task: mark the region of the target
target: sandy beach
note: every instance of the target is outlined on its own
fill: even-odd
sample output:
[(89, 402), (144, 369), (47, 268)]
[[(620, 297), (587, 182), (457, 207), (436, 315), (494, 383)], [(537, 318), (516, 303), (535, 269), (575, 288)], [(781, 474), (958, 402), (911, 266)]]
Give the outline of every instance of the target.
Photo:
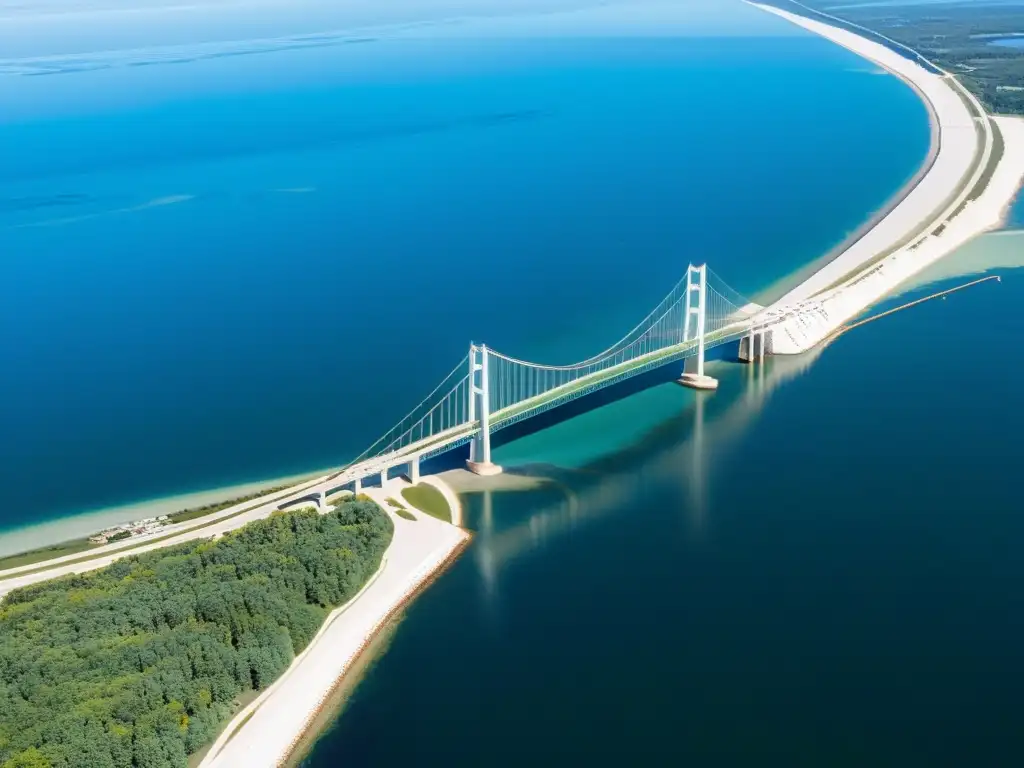
[(36, 549), (87, 536), (108, 527), (246, 496), (271, 488), (298, 484), (327, 474), (330, 470), (324, 469), (300, 474), (296, 474), (191, 492), (86, 511), (0, 532), (0, 556)]
[(906, 81), (926, 102), (939, 138), (939, 151), (913, 189), (903, 194), (898, 204), (847, 248), (768, 308), (757, 319), (772, 329), (772, 352), (791, 355), (812, 348), (850, 319), (892, 292), (896, 287), (982, 233), (1000, 226), (1024, 176), (1024, 119), (988, 116), (976, 99), (949, 75), (933, 73), (889, 48), (847, 30), (769, 6), (753, 4), (852, 51)]
[[(378, 571), (351, 602), (333, 611), (309, 646), (293, 662), (283, 676), (237, 714), (205, 756), (202, 766), (271, 766), (281, 764), (298, 745), (341, 680), (382, 627), (462, 550), (471, 538), (469, 532), (410, 507), (417, 520), (406, 520), (389, 512), (395, 527), (395, 534)], [(277, 498), (296, 494), (293, 489), (239, 505), (248, 509), (242, 514), (232, 514), (230, 509), (210, 516), (216, 519), (228, 514), (228, 518), (190, 530), (184, 523), (170, 540), (152, 542), (133, 549), (132, 554), (199, 538), (215, 537), (270, 514), (278, 505)], [(60, 559), (55, 567), (38, 573), (38, 564), (8, 571), (21, 573), (0, 581), (0, 597), (15, 588), (64, 575), (85, 572), (107, 565), (124, 555), (115, 544), (103, 555), (78, 563), (78, 555)], [(407, 480), (395, 478), (384, 488), (368, 488), (365, 493), (387, 512), (387, 498), (399, 498)], [(453, 507), (452, 516), (457, 523), (461, 520), (461, 505), (453, 491), (437, 478), (424, 478), (442, 491)]]
[[(471, 538), (467, 532), (422, 513), (417, 513), (415, 522), (392, 515), (396, 532), (379, 570), (356, 597), (332, 613), (311, 643), (293, 662), (285, 674), (248, 706), (237, 713), (208, 752), (201, 764), (203, 768), (255, 768), (279, 765), (289, 757), (339, 683), (377, 633), (397, 611), (457, 555)], [(370, 495), (379, 503), (394, 490), (374, 489)]]

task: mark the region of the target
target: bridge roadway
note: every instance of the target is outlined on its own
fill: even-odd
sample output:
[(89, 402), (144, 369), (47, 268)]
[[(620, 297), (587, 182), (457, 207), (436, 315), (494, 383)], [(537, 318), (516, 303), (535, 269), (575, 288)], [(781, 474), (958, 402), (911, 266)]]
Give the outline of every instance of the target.
[[(411, 479), (418, 480), (419, 461), (465, 444), (480, 431), (480, 421), (473, 421), (420, 440), (393, 452), (365, 460), (261, 498), (240, 503), (219, 512), (188, 522), (169, 526), (158, 536), (149, 541), (133, 539), (97, 547), (86, 555), (78, 554), (0, 571), (0, 597), (15, 588), (56, 577), (93, 570), (109, 564), (121, 557), (177, 544), (194, 539), (218, 536), (279, 510), (304, 504), (316, 505), (321, 511), (326, 510), (328, 497), (347, 489), (358, 490), (358, 482), (403, 466), (409, 467)], [(491, 431), (510, 425), (535, 413), (575, 399), (629, 377), (684, 358), (696, 352), (697, 340), (689, 341), (650, 352), (578, 379), (534, 397), (491, 414)], [(746, 320), (738, 320), (705, 337), (706, 347), (713, 347), (738, 338), (746, 332)]]
[[(975, 98), (950, 76), (937, 76), (884, 47), (849, 32), (782, 11), (765, 7), (870, 59), (914, 83), (933, 103), (944, 148), (960, 145), (958, 152), (943, 156), (943, 148), (918, 186), (872, 230), (865, 233), (851, 248), (774, 305), (750, 318), (742, 315), (704, 338), (707, 348), (747, 336), (749, 357), (755, 348), (753, 335), (760, 334), (762, 354), (767, 345), (772, 352), (797, 352), (812, 348), (849, 318), (862, 311), (901, 281), (947, 252), (949, 243), (957, 244), (996, 222), (975, 216), (979, 201), (971, 196), (988, 191), (986, 186), (999, 186), (998, 194), (1010, 198), (1024, 169), (1024, 153), (1011, 153), (1011, 142), (1004, 142), (1001, 155), (1012, 154), (1013, 172), (998, 174), (994, 127)], [(418, 479), (420, 461), (466, 443), (480, 432), (480, 421), (471, 421), (256, 501), (243, 503), (205, 518), (168, 528), (160, 538), (143, 544), (130, 540), (91, 551), (88, 556), (71, 556), (0, 572), (0, 596), (15, 587), (52, 577), (101, 567), (121, 556), (192, 539), (222, 534), (281, 508), (309, 502), (324, 510), (329, 496), (363, 480), (405, 465), (414, 481)], [(694, 354), (698, 342), (693, 340), (641, 354), (490, 414), (491, 432), (631, 376)], [(946, 193), (936, 213), (902, 232), (901, 239), (921, 237), (908, 248), (889, 253), (868, 245), (880, 242), (876, 233), (900, 229), (889, 223), (909, 209), (920, 211), (935, 195), (914, 194), (932, 184), (940, 167), (945, 180), (961, 172), (953, 193)], [(964, 115), (979, 138), (966, 166), (962, 141), (949, 142), (949, 134), (965, 133)], [(1024, 146), (1024, 129), (1001, 121), (1004, 134), (1016, 128), (1017, 146)]]
[[(540, 411), (566, 403), (625, 379), (695, 354), (697, 350), (697, 339), (650, 352), (575, 380), (539, 395), (490, 414), (490, 424), (492, 432), (520, 421)], [(397, 450), (347, 467), (330, 476), (295, 498), (304, 499), (321, 492), (330, 494), (360, 479), (369, 477), (443, 453), (471, 440), (480, 431), (480, 422), (476, 420), (428, 437)], [(739, 338), (747, 332), (748, 324), (745, 319), (739, 319), (706, 337), (705, 348), (711, 348)]]
[(723, 456), (760, 414), (772, 393), (781, 385), (806, 371), (827, 345), (820, 345), (806, 355), (773, 358), (771, 366), (751, 366), (744, 391), (736, 396), (724, 411), (705, 421), (702, 395), (693, 408), (694, 425), (688, 438), (681, 441), (670, 438), (663, 448), (631, 462), (628, 455), (617, 459), (614, 471), (601, 474), (596, 482), (566, 495), (565, 499), (532, 513), (528, 519), (517, 525), (495, 529), (490, 508), (490, 491), (482, 490), (483, 516), (474, 526), (477, 532), (472, 553), (490, 593), (496, 591), (501, 570), (523, 555), (588, 522), (611, 516), (621, 509), (625, 500), (633, 498), (644, 488), (659, 485), (683, 486), (690, 493), (694, 528), (700, 528), (704, 521), (708, 489), (713, 477), (715, 459)]

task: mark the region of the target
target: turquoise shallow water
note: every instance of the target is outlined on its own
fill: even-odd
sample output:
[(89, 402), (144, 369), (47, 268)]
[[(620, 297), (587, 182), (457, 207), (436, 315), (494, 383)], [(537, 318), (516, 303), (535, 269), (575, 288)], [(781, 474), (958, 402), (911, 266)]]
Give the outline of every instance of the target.
[[(456, 362), (470, 339), (551, 361), (590, 353), (645, 312), (691, 261), (706, 261), (742, 291), (753, 292), (819, 255), (883, 202), (920, 163), (928, 145), (924, 110), (907, 88), (826, 43), (753, 18), (742, 5), (696, 32), (677, 4), (646, 5), (642, 37), (592, 10), (557, 21), (558, 35), (528, 36), (536, 19), (480, 20), (510, 33), (483, 38), (474, 22), (444, 40), (383, 34), (357, 44), (243, 46), (196, 52), (195, 28), (170, 22), (146, 28), (146, 45), (190, 42), (189, 50), (108, 53), (138, 42), (123, 23), (104, 25), (85, 58), (46, 63), (63, 74), (0, 77), (0, 250), (4, 258), (0, 392), (6, 527), (97, 506), (326, 465), (363, 447)], [(474, 544), (408, 611), (390, 647), (306, 765), (512, 765), (560, 762), (725, 765), (1012, 765), (1019, 750), (1016, 697), (1021, 685), (1019, 462), (1019, 313), (1024, 283), (1012, 270), (1003, 281), (866, 326), (807, 358), (770, 360), (764, 369), (721, 366), (722, 390), (706, 400), (671, 385), (648, 390), (497, 450), (498, 461), (552, 481), (538, 491), (466, 497)], [(256, 12), (246, 23), (249, 35), (314, 32), (309, 14), (291, 13), (283, 30)], [(975, 263), (1010, 264), (1018, 235), (981, 242)], [(39, 37), (0, 30), (9, 56), (39, 55)], [(219, 9), (200, 37), (226, 40)]]
[[(459, 765), (573, 762), (722, 765), (944, 766), (1013, 764), (1019, 751), (1016, 692), (1024, 681), (1024, 630), (1015, 616), (1024, 575), (1018, 551), (1024, 539), (1017, 480), (1020, 449), (1019, 367), (1005, 355), (1024, 329), (1018, 313), (1024, 282), (1019, 269), (983, 286), (862, 327), (810, 357), (770, 359), (762, 371), (733, 364), (719, 369), (721, 389), (698, 406), (694, 394), (669, 384), (536, 435), (534, 457), (561, 463), (529, 470), (554, 482), (540, 491), (467, 496), (475, 539), (466, 554), (408, 610), (389, 649), (303, 765), (401, 765), (413, 759)], [(566, 444), (587, 445), (588, 456), (566, 456)]]
[(523, 19), (464, 22), (456, 35), (392, 35), (242, 55), (212, 55), (206, 48), (46, 60), (56, 75), (0, 77), (6, 115), (0, 126), (0, 240), (5, 270), (0, 316), (7, 373), (0, 379), (6, 528), (97, 507), (317, 468), (344, 461), (370, 443), (447, 373), (474, 339), (517, 355), (559, 362), (599, 350), (652, 307), (691, 262), (707, 261), (740, 291), (753, 292), (820, 254), (883, 202), (918, 166), (928, 145), (925, 110), (908, 89), (839, 48), (802, 34), (745, 6), (737, 6), (738, 29), (757, 17), (762, 36), (690, 36), (675, 6), (653, 4), (645, 34), (624, 34), (596, 10), (560, 23), (584, 35), (522, 36)]

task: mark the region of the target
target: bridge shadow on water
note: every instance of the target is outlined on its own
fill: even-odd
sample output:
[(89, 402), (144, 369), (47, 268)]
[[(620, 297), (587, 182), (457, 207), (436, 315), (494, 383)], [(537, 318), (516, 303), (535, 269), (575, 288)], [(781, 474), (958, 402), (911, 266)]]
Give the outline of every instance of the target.
[[(549, 410), (492, 432), (491, 445), (495, 449), (649, 389), (677, 380), (683, 372), (684, 360), (674, 360), (661, 366), (562, 404)], [(422, 462), (423, 473), (434, 474), (453, 469), (463, 469), (469, 456), (469, 445), (463, 445)], [(739, 341), (735, 341), (707, 350), (706, 360), (733, 363), (738, 362)], [(405, 472), (403, 466), (391, 470), (390, 476), (397, 477)]]
[[(467, 526), (478, 532), (471, 549), (490, 600), (495, 598), (501, 570), (520, 557), (544, 547), (585, 524), (613, 515), (641, 498), (669, 491), (686, 508), (684, 523), (693, 537), (703, 537), (715, 486), (731, 452), (765, 406), (771, 393), (780, 385), (805, 372), (825, 347), (797, 357), (770, 358), (764, 365), (724, 365), (714, 372), (723, 382), (717, 393), (697, 392), (680, 401), (680, 406), (645, 432), (573, 469), (546, 463), (521, 464), (510, 470), (538, 481), (526, 489), (472, 490), (463, 494)], [(679, 363), (643, 377), (633, 388), (622, 388), (615, 396), (594, 400), (589, 411), (644, 390), (676, 379)], [(717, 359), (726, 364), (735, 362), (735, 345), (718, 353)], [(512, 498), (522, 493), (531, 494), (529, 503), (516, 502)], [(547, 428), (572, 417), (563, 412), (559, 419), (548, 422)]]

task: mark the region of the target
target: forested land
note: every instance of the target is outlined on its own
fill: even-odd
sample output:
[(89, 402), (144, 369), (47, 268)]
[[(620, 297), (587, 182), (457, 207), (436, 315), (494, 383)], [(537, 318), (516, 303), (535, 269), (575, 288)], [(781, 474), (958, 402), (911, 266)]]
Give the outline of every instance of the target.
[(211, 742), (233, 712), (238, 696), (270, 685), (312, 639), (331, 610), (354, 596), (378, 568), (394, 529), (389, 517), (370, 501), (348, 501), (324, 516), (305, 510), (272, 515), (213, 541), (201, 540), (130, 556), (94, 572), (44, 582), (11, 592), (0, 605), (0, 765), (4, 768), (185, 768), (189, 755)]
[(807, 15), (807, 7), (828, 13), (884, 35), (911, 48), (943, 69), (956, 74), (959, 80), (974, 93), (990, 112), (1008, 114), (1024, 114), (1024, 49), (992, 44), (994, 40), (1024, 36), (1024, 5), (995, 4), (967, 1), (932, 4), (848, 4), (833, 0), (802, 0), (803, 8), (790, 0), (767, 0), (783, 9)]

